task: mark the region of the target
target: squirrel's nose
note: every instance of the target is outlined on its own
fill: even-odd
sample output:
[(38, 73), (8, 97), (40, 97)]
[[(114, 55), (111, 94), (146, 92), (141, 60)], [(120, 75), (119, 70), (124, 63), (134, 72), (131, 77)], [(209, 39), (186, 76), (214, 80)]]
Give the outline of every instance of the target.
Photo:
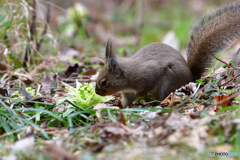
[(99, 92), (98, 88), (96, 86), (95, 91), (95, 93), (98, 94)]
[(95, 92), (97, 94), (101, 96), (105, 96), (106, 95), (104, 91), (96, 87)]
[(97, 88), (99, 87), (96, 87), (95, 92), (96, 94), (100, 95), (101, 93), (101, 91)]

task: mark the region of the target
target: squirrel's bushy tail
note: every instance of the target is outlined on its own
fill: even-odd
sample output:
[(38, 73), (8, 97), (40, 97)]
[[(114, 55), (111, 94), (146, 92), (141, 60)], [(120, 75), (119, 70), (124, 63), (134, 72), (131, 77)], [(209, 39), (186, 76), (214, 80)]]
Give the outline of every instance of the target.
[(208, 68), (213, 57), (210, 53), (214, 54), (224, 48), (236, 38), (240, 36), (240, 2), (236, 2), (225, 5), (212, 14), (207, 15), (203, 17), (198, 25), (194, 26), (188, 44), (187, 55), (188, 53), (188, 65), (193, 76), (193, 80), (199, 79), (206, 68)]

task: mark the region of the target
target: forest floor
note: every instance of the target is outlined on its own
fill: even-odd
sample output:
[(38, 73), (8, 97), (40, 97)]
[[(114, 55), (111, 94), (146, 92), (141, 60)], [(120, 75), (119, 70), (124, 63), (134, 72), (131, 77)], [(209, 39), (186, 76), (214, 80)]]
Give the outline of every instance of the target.
[[(103, 97), (95, 94), (96, 79), (104, 63), (105, 47), (108, 39), (112, 40), (114, 48), (119, 56), (129, 56), (143, 46), (151, 42), (162, 41), (169, 43), (184, 55), (189, 37), (188, 34), (194, 21), (205, 12), (206, 3), (200, 0), (190, 1), (179, 2), (174, 0), (168, 2), (152, 0), (148, 1), (141, 0), (137, 1), (133, 0), (106, 1), (83, 0), (76, 4), (59, 0), (54, 0), (50, 3), (46, 1), (3, 0), (0, 4), (0, 115), (0, 159), (7, 159), (91, 159), (177, 159), (217, 159), (222, 158), (239, 159), (240, 143), (240, 99), (238, 70), (236, 70), (238, 56), (234, 57), (235, 63), (230, 66), (228, 62), (220, 63), (216, 60), (214, 64), (220, 69), (210, 68), (208, 74), (195, 82), (191, 82), (173, 92), (163, 101), (158, 101), (149, 96), (138, 98), (130, 108), (122, 108), (122, 100), (121, 93)], [(231, 58), (236, 54), (240, 45), (240, 41), (237, 41), (221, 53)], [(214, 8), (223, 3), (219, 2), (210, 6)], [(200, 8), (193, 8), (197, 3)], [(170, 5), (180, 5), (175, 8)]]

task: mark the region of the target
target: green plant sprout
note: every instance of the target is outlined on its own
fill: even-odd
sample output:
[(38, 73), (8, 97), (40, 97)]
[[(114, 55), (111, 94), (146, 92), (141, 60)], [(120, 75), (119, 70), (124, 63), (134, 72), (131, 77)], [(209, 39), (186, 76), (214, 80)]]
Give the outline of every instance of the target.
[(204, 82), (202, 78), (201, 78), (197, 80), (196, 79), (196, 83), (200, 84), (204, 84)]
[[(41, 87), (39, 84), (36, 92), (33, 88), (32, 90), (32, 87), (26, 87), (25, 91), (32, 97), (30, 98), (35, 98), (39, 96), (41, 97), (42, 96), (40, 92), (39, 92)], [(25, 95), (24, 95), (18, 91), (16, 92), (15, 92), (10, 96), (13, 98), (17, 97), (21, 99), (22, 100), (26, 99), (25, 98)]]
[(85, 108), (87, 108), (91, 106), (95, 105), (99, 103), (106, 102), (115, 98), (112, 96), (101, 96), (96, 94), (93, 85), (85, 82), (83, 86), (80, 82), (76, 81), (76, 88), (75, 88), (71, 86), (66, 87), (66, 91), (72, 96), (64, 98), (67, 99), (71, 101), (80, 107)]
[(87, 10), (83, 5), (79, 3), (75, 3), (74, 6), (67, 9), (66, 16), (64, 17), (59, 17), (58, 20), (59, 26), (65, 26), (61, 28), (63, 32), (67, 37), (73, 37), (76, 35), (80, 36), (85, 39), (87, 36), (84, 29), (84, 25), (87, 20)]
[(73, 21), (78, 21), (80, 17), (81, 18), (85, 18), (87, 14), (87, 10), (83, 5), (79, 3), (74, 3), (76, 4), (72, 7), (68, 8), (67, 13), (68, 20), (69, 19)]

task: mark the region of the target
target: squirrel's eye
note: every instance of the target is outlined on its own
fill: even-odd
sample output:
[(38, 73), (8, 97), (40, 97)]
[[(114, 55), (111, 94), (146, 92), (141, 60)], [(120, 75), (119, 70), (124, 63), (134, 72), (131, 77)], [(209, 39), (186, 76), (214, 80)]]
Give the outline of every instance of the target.
[(106, 86), (108, 82), (106, 81), (108, 80), (104, 79), (101, 81), (101, 85), (104, 86)]

